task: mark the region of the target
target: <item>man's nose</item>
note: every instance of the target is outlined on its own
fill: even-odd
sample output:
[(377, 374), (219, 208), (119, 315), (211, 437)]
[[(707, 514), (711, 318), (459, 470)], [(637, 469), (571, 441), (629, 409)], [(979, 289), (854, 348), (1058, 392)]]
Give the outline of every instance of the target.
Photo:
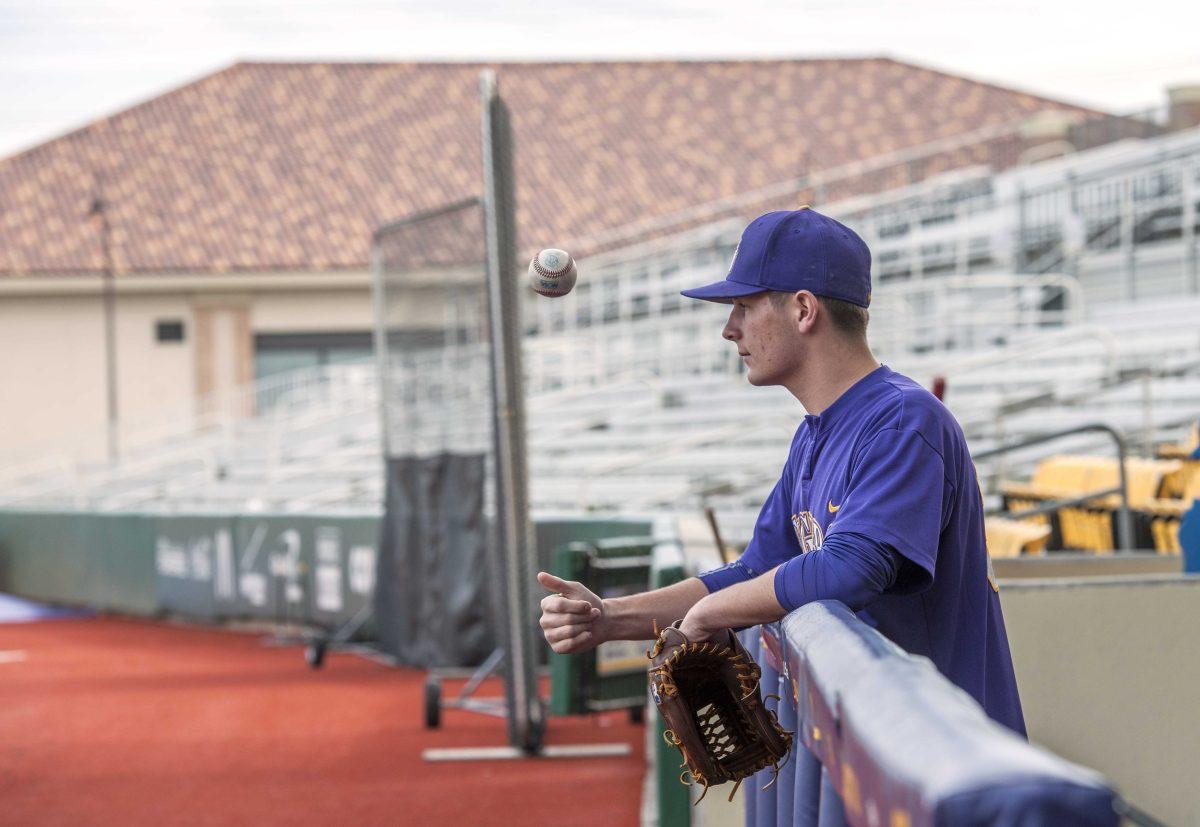
[(726, 340), (735, 341), (740, 337), (740, 332), (733, 322), (731, 314), (731, 317), (722, 330), (722, 335)]

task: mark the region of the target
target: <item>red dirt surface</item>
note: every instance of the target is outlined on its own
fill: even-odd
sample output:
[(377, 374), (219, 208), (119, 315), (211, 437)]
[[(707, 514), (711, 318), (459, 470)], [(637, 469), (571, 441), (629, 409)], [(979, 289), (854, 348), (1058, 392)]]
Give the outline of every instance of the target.
[[(0, 825), (426, 825), (632, 825), (638, 822), (644, 761), (644, 729), (629, 724), (626, 714), (551, 719), (546, 743), (629, 743), (634, 754), (621, 758), (425, 763), (419, 753), (426, 747), (499, 746), (507, 743), (502, 719), (446, 709), (440, 731), (422, 728), (422, 671), (390, 668), (351, 655), (331, 653), (320, 671), (309, 670), (298, 647), (264, 647), (262, 635), (122, 619), (100, 618), (0, 625), (0, 652), (25, 652), (0, 661)], [(479, 695), (497, 694), (495, 683)]]

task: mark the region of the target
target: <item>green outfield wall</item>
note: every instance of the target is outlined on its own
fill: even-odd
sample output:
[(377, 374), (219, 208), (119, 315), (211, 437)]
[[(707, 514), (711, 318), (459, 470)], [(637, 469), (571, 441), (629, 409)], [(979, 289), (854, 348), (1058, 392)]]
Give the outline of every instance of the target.
[[(381, 521), (380, 514), (339, 515), (94, 513), (73, 511), (0, 510), (0, 591), (49, 603), (143, 616), (172, 615), (213, 622), (254, 619), (333, 628), (354, 615), (370, 600), (374, 590)], [(650, 525), (646, 521), (563, 518), (536, 521), (538, 552), (544, 568), (556, 548), (568, 543), (646, 532)]]

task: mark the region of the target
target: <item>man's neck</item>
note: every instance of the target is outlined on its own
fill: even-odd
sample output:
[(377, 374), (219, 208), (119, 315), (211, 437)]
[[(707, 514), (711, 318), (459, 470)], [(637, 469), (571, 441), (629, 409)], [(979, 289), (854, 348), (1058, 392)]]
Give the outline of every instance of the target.
[(808, 414), (819, 415), (849, 389), (880, 366), (868, 347), (861, 345), (835, 349), (805, 365), (804, 373), (784, 385), (800, 402)]

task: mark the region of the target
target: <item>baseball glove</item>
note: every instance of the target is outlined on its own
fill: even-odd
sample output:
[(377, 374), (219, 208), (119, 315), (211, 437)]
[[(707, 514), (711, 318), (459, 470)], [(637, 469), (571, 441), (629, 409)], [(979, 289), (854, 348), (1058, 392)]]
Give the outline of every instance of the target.
[(677, 622), (660, 633), (648, 655), (652, 663), (649, 670), (651, 692), (665, 724), (664, 740), (681, 751), (686, 768), (679, 777), (683, 784), (701, 784), (705, 788), (697, 803), (707, 794), (708, 788), (731, 780), (737, 782), (729, 797), (731, 801), (742, 780), (762, 769), (772, 766), (776, 776), (792, 745), (792, 734), (782, 728), (774, 712), (766, 708), (758, 690), (761, 671), (732, 631), (727, 628), (703, 643), (692, 643), (685, 638)]

